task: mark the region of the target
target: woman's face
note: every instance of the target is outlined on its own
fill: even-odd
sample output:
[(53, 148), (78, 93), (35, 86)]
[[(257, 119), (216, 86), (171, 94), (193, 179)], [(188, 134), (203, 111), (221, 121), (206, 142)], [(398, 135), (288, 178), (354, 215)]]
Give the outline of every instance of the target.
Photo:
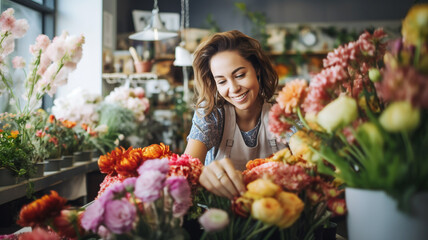
[(258, 101), (259, 88), (260, 88), (257, 78), (257, 73), (251, 63), (244, 58), (236, 51), (224, 51), (216, 54), (210, 59), (210, 69), (216, 83), (217, 89), (220, 95), (227, 101), (233, 105), (238, 109), (243, 110), (250, 110)]

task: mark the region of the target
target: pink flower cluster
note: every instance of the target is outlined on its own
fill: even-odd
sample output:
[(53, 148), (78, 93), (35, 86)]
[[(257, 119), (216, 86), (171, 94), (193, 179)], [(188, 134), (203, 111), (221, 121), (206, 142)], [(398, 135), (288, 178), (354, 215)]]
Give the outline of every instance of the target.
[(36, 90), (45, 93), (45, 92), (52, 96), (56, 91), (58, 87), (66, 84), (68, 75), (76, 69), (77, 64), (80, 60), (82, 56), (82, 46), (84, 42), (84, 38), (83, 35), (77, 36), (70, 36), (65, 30), (61, 35), (54, 38), (51, 43), (47, 36), (43, 35), (39, 35), (36, 39), (36, 43), (30, 47), (30, 51), (33, 55), (35, 60), (34, 63), (39, 62), (38, 64), (32, 64), (32, 67), (37, 69), (36, 71), (36, 75), (30, 75), (27, 81), (34, 81), (36, 84)]
[(363, 84), (369, 82), (368, 73), (368, 69), (375, 66), (380, 59), (384, 56), (386, 44), (381, 41), (387, 36), (382, 29), (376, 29), (373, 34), (366, 32), (361, 35), (357, 41), (346, 44), (329, 53), (323, 62), (325, 68), (319, 73), (314, 76), (311, 81), (309, 86), (308, 95), (303, 104), (304, 112), (318, 112), (328, 103), (343, 93), (356, 98), (361, 92), (363, 88)]
[[(164, 203), (168, 203), (169, 197), (173, 201), (171, 206), (165, 205), (165, 207), (172, 207), (172, 212), (174, 217), (178, 218), (183, 216), (191, 205), (191, 189), (185, 177), (181, 176), (174, 176), (168, 177), (169, 167), (169, 162), (167, 158), (161, 159), (146, 160), (138, 169), (139, 177), (126, 178), (123, 182), (118, 181), (108, 187), (102, 195), (89, 206), (86, 209), (81, 220), (83, 228), (106, 237), (111, 234), (121, 234), (131, 231), (135, 226), (136, 222), (146, 219), (143, 215), (147, 213), (141, 209), (153, 204), (157, 201)], [(158, 213), (151, 217), (159, 216), (160, 213)]]
[(124, 87), (117, 87), (105, 98), (105, 102), (118, 104), (127, 109), (131, 110), (134, 114), (136, 119), (140, 122), (144, 121), (145, 117), (149, 110), (150, 106), (149, 100), (145, 96), (145, 92), (143, 88), (139, 87), (134, 88)]
[(13, 52), (15, 47), (14, 41), (15, 39), (23, 37), (27, 31), (29, 27), (27, 20), (23, 19), (16, 20), (14, 17), (14, 9), (9, 8), (3, 12), (0, 17), (1, 44), (0, 47), (0, 63), (2, 63), (6, 56)]
[(191, 157), (191, 156), (187, 154), (183, 154), (180, 156), (176, 154), (172, 154), (172, 155), (169, 159), (169, 163), (170, 167), (169, 176), (184, 176), (188, 181), (192, 188), (195, 188), (199, 183), (199, 177), (202, 171), (203, 165), (200, 161), (199, 159)]

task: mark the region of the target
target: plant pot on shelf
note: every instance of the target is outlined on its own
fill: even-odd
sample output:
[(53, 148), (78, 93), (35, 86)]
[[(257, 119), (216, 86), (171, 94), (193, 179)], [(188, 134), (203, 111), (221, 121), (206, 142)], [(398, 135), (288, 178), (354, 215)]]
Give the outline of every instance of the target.
[(74, 154), (76, 163), (77, 162), (91, 161), (92, 159), (92, 152), (93, 154), (92, 150), (83, 150), (85, 151), (75, 152)]
[(97, 149), (95, 149), (94, 151), (93, 149), (92, 158), (98, 158), (102, 155), (103, 155), (101, 151)]
[(61, 157), (62, 159), (61, 164), (60, 162), (60, 167), (62, 168), (66, 168), (70, 167), (74, 165), (74, 155), (65, 155)]
[(377, 239), (400, 240), (405, 239), (420, 240), (425, 239), (428, 235), (428, 192), (415, 194), (410, 201), (411, 213), (405, 213), (398, 209), (397, 200), (388, 195), (383, 190), (373, 190), (350, 188), (346, 188), (346, 204), (348, 209), (347, 222), (349, 240), (357, 240), (364, 239), (366, 240)]
[(45, 172), (50, 171), (59, 171), (61, 168), (61, 163), (62, 159), (60, 158), (53, 158), (51, 159), (46, 159), (47, 162), (45, 166)]
[(4, 167), (0, 167), (0, 186), (7, 186), (16, 184), (20, 182), (22, 180), (15, 175), (14, 176), (12, 171)]
[(34, 174), (33, 172), (30, 176), (30, 178), (35, 178), (42, 177), (44, 176), (45, 166), (48, 163), (44, 161), (42, 162), (40, 162), (34, 163)]

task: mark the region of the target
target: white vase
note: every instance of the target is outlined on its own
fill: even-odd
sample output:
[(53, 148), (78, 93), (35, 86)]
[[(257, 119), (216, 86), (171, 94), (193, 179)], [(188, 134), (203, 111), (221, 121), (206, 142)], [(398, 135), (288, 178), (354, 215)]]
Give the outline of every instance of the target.
[(384, 239), (393, 240), (402, 240), (406, 239), (417, 240), (424, 240), (428, 239), (428, 192), (417, 194), (411, 199), (411, 214), (406, 214), (398, 209), (397, 201), (383, 191), (379, 190), (371, 190), (351, 188), (346, 188), (346, 202), (348, 210), (347, 220), (348, 232), (348, 236), (349, 240), (380, 240)]

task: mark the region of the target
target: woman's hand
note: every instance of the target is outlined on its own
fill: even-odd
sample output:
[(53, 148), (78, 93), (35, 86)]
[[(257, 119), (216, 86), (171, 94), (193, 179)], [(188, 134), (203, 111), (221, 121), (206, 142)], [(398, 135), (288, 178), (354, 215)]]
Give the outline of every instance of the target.
[(200, 176), (199, 181), (203, 187), (217, 195), (231, 199), (235, 196), (237, 196), (246, 191), (244, 186), (241, 172), (235, 169), (230, 159), (226, 158), (220, 160), (214, 161), (210, 164), (204, 167)]

